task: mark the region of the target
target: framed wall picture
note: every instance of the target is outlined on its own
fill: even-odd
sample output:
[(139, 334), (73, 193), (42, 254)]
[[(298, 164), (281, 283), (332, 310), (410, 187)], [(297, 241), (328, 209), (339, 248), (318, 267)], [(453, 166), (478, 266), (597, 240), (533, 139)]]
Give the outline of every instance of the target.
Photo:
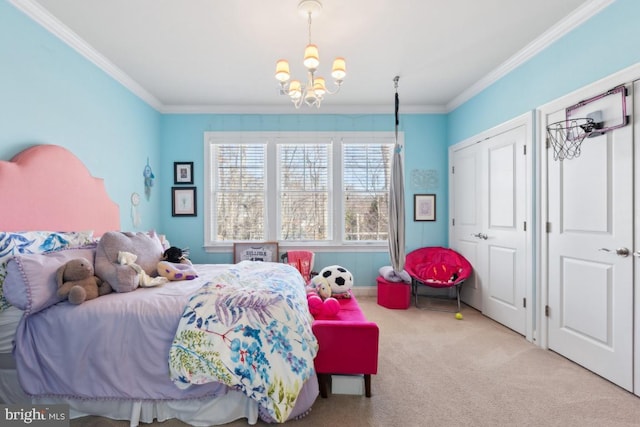
[(193, 162), (174, 162), (174, 184), (193, 184)]
[(196, 187), (172, 187), (172, 216), (197, 216), (197, 210)]
[(414, 194), (414, 221), (436, 221), (436, 194)]
[(277, 262), (279, 261), (278, 246), (278, 242), (248, 242), (246, 243), (234, 243), (234, 263), (246, 260), (254, 261)]

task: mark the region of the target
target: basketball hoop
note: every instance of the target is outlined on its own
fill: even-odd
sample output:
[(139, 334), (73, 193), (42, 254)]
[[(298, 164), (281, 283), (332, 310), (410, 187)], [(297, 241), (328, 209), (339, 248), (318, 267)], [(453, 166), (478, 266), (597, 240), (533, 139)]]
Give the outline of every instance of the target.
[(591, 118), (573, 118), (549, 124), (547, 127), (547, 132), (548, 138), (554, 150), (554, 160), (569, 160), (579, 156), (581, 152), (580, 147), (583, 140), (596, 129), (596, 122)]

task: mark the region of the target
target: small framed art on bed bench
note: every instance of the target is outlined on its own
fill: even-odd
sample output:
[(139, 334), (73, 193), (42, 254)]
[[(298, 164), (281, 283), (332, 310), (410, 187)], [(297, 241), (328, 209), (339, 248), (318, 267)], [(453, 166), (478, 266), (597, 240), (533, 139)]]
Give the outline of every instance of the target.
[(275, 262), (279, 262), (278, 246), (278, 242), (249, 242), (245, 243), (234, 243), (234, 263), (237, 263), (241, 261), (252, 261)]

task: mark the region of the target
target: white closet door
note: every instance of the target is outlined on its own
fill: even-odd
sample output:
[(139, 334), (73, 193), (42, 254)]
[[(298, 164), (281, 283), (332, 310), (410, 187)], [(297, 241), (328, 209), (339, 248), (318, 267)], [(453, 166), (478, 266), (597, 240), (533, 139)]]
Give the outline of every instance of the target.
[(480, 244), (484, 253), (483, 302), (483, 314), (524, 335), (526, 331), (526, 312), (524, 300), (526, 288), (527, 261), (526, 218), (526, 177), (527, 171), (524, 150), (526, 138), (526, 126), (521, 126), (491, 138), (483, 143), (487, 150), (486, 179), (487, 190), (483, 192), (485, 200), (483, 235)]
[(486, 161), (486, 150), (482, 150), (478, 143), (453, 151), (451, 163), (452, 172), (450, 184), (450, 204), (452, 223), (450, 237), (450, 247), (464, 256), (474, 268), (474, 273), (465, 282), (462, 286), (461, 297), (462, 301), (478, 310), (482, 310), (482, 276), (477, 267), (487, 262), (482, 258), (486, 255), (481, 251), (481, 240), (477, 237), (483, 228), (484, 190), (483, 185), (479, 177), (482, 176)]
[(474, 276), (462, 285), (462, 300), (487, 316), (523, 335), (527, 335), (527, 310), (524, 300), (526, 295), (528, 264), (527, 234), (525, 227), (528, 191), (526, 157), (524, 149), (527, 139), (527, 129), (530, 125), (506, 124), (488, 135), (478, 137), (479, 142), (452, 147), (451, 155), (450, 206), (452, 221), (450, 236), (450, 246), (466, 257), (474, 267)]
[[(635, 164), (634, 168), (635, 174), (634, 190), (635, 198), (634, 214), (633, 218), (635, 227), (634, 244), (634, 284), (640, 284), (640, 172), (640, 150), (634, 148), (634, 158)], [(635, 311), (634, 344), (635, 349), (634, 354), (634, 393), (640, 397), (640, 290), (636, 290), (634, 307)], [(640, 81), (635, 81), (633, 87), (633, 136), (635, 144), (640, 143), (640, 103), (640, 98), (638, 95), (640, 92)]]
[[(580, 156), (572, 160), (554, 161), (552, 149), (547, 150), (548, 178), (548, 219), (550, 223), (548, 238), (548, 347), (626, 389), (633, 390), (633, 256), (625, 256), (625, 251), (633, 249), (633, 143), (632, 126), (627, 126), (586, 140), (582, 143)], [(603, 111), (606, 119), (610, 112), (620, 111), (620, 96), (611, 96), (585, 106), (571, 117), (583, 117), (595, 110)], [(565, 119), (565, 113), (563, 109), (543, 117), (543, 123), (550, 123)]]

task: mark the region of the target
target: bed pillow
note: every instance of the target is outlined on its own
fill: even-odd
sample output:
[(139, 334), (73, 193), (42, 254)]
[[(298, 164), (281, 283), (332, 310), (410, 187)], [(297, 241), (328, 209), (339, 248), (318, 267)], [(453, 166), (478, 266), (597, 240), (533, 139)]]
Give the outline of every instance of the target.
[(10, 304), (31, 314), (44, 309), (64, 299), (57, 296), (56, 272), (60, 266), (73, 259), (83, 257), (94, 263), (96, 246), (92, 245), (87, 247), (73, 248), (67, 248), (52, 252), (38, 254), (16, 255), (7, 264), (7, 274), (4, 285), (5, 296)]
[(118, 263), (118, 253), (122, 251), (131, 252), (137, 256), (136, 263), (151, 277), (157, 277), (157, 264), (162, 258), (163, 248), (159, 238), (155, 232), (146, 233), (142, 232), (107, 232), (100, 239), (97, 246), (95, 262), (95, 274), (104, 281), (108, 282), (115, 292), (129, 292), (135, 290), (139, 285), (139, 273), (128, 265), (122, 265)]
[(0, 312), (11, 306), (4, 296), (3, 287), (7, 273), (6, 269), (8, 261), (15, 255), (26, 254), (34, 254), (43, 253), (63, 248), (84, 246), (93, 242), (93, 231), (62, 232), (44, 231), (26, 231), (22, 232), (0, 232)]

